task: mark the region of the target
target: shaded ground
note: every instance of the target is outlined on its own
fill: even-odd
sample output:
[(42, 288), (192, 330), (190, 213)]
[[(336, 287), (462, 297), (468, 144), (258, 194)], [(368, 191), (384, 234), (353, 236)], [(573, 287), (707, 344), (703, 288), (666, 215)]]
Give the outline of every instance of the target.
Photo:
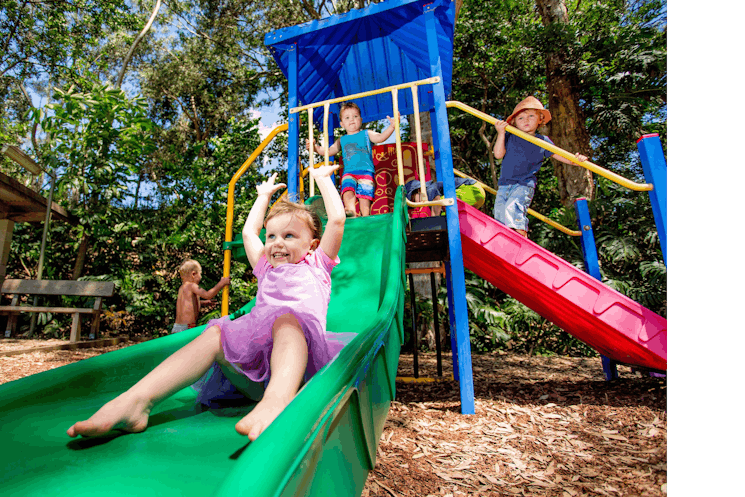
[[(363, 496), (392, 495), (495, 495), (567, 496), (594, 495), (627, 496), (660, 496), (666, 494), (667, 468), (667, 380), (644, 377), (631, 372), (629, 368), (619, 367), (620, 380), (605, 383), (599, 358), (537, 357), (509, 354), (492, 354), (473, 356), (476, 415), (461, 416), (459, 391), (456, 382), (414, 383), (397, 382), (397, 401), (392, 404), (379, 448), (376, 465), (367, 482)], [(419, 355), (420, 376), (436, 377), (436, 364), (434, 354)], [(413, 376), (413, 357), (404, 355), (401, 359), (398, 376)], [(453, 374), (448, 356), (444, 362), (444, 377)]]
[[(422, 383), (397, 381), (397, 400), (392, 403), (379, 448), (375, 469), (369, 475), (362, 496), (484, 495), (567, 496), (595, 495), (618, 496), (661, 496), (666, 494), (667, 470), (667, 385), (665, 379), (643, 377), (624, 367), (619, 367), (620, 379), (610, 383), (604, 381), (599, 359), (525, 356), (510, 354), (473, 355), (476, 415), (460, 415), (460, 401), (457, 383), (451, 380)], [(119, 345), (96, 349), (61, 350), (0, 357), (0, 384), (125, 346)], [(434, 378), (436, 374), (435, 354), (419, 354), (420, 376)], [(402, 355), (398, 376), (413, 377), (413, 356)], [(444, 359), (444, 377), (452, 376), (451, 360), (447, 355)], [(19, 346), (0, 339), (0, 352)]]

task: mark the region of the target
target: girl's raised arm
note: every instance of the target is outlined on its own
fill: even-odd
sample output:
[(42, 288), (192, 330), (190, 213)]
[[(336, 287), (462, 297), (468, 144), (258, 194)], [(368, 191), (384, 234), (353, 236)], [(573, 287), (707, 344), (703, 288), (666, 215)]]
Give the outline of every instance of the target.
[(324, 200), (325, 210), (328, 217), (324, 233), (320, 242), (320, 246), (329, 258), (333, 260), (337, 257), (342, 241), (346, 216), (344, 210), (344, 206), (340, 196), (332, 182), (330, 176), (340, 166), (323, 166), (310, 170), (310, 174), (316, 182), (320, 192)]
[(255, 268), (264, 250), (264, 245), (259, 236), (272, 195), (279, 189), (286, 187), (285, 183), (274, 184), (278, 173), (274, 173), (269, 179), (257, 186), (258, 195), (250, 211), (243, 228), (242, 233), (243, 242), (246, 253), (251, 266)]

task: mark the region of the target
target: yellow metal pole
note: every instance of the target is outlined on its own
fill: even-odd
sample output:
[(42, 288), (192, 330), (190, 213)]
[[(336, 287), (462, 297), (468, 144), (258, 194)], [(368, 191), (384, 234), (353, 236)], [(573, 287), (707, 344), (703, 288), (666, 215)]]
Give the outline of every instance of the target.
[(425, 183), (426, 179), (424, 173), (423, 156), (421, 137), (421, 128), (419, 111), (417, 87), (411, 87), (413, 103), (415, 127), (416, 139), (418, 171), (419, 171), (420, 185), (421, 197), (425, 203), (429, 201), (426, 190)]
[[(310, 164), (315, 164), (314, 136), (313, 123), (313, 108), (307, 109), (308, 115), (308, 130), (310, 142), (311, 143), (309, 161)], [(314, 194), (314, 181), (312, 175), (309, 179), (309, 188), (311, 198)]]
[[(581, 232), (576, 230), (572, 230), (546, 217), (530, 208), (526, 211), (538, 219), (571, 236), (581, 236)], [(486, 192), (496, 195), (497, 191), (480, 181), (465, 174), (458, 170), (454, 169), (454, 174), (461, 177), (475, 180)]]
[(398, 98), (398, 89), (391, 90), (393, 105), (395, 123), (396, 143), (397, 169), (398, 169), (399, 185), (404, 185), (404, 178), (402, 154), (400, 130)]
[[(649, 191), (653, 189), (653, 185), (636, 183), (608, 170), (601, 167), (589, 161), (579, 162), (574, 155), (560, 148), (545, 141), (523, 132), (509, 124), (505, 130), (549, 151), (562, 156), (572, 162), (633, 191)], [(497, 119), (491, 116), (458, 101), (447, 101), (446, 106), (450, 108), (454, 107), (477, 117), (492, 124), (496, 123)]]
[[(288, 130), (288, 124), (286, 123), (274, 128), (270, 133), (254, 151), (233, 176), (229, 182), (225, 242), (232, 242), (232, 235), (234, 216), (234, 202), (235, 186), (238, 180), (253, 163), (278, 133)], [(224, 316), (228, 314), (229, 310), (229, 285), (223, 288), (221, 303), (221, 315)], [(223, 277), (230, 277), (230, 272), (231, 250), (224, 250), (224, 262)]]
[(434, 84), (440, 81), (440, 77), (434, 77), (412, 82), (395, 85), (379, 89), (336, 98), (318, 102), (302, 106), (291, 108), (289, 113), (298, 113), (306, 109), (318, 107), (327, 103), (331, 104), (353, 99), (365, 97), (389, 92), (395, 89), (404, 89), (425, 84)]
[(323, 120), (324, 132), (323, 134), (324, 138), (324, 151), (325, 165), (328, 166), (329, 164), (329, 141), (328, 130), (329, 108), (330, 103), (326, 102), (324, 105), (324, 116)]

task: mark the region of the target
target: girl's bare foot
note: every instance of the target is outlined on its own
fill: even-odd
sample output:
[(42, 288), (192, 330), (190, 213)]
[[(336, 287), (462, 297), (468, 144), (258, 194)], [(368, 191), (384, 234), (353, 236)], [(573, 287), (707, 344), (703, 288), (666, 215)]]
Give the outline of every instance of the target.
[(350, 210), (345, 210), (345, 213), (346, 217), (353, 218), (357, 217), (356, 215), (356, 211)]
[(284, 409), (290, 402), (292, 398), (287, 399), (272, 397), (268, 397), (265, 395), (263, 399), (257, 404), (253, 410), (236, 424), (235, 428), (238, 433), (245, 435), (252, 441), (256, 440), (259, 436)]
[(129, 432), (140, 432), (146, 429), (151, 406), (149, 402), (135, 397), (125, 392), (100, 408), (93, 416), (86, 420), (77, 422), (66, 431), (70, 437), (83, 436), (97, 436), (104, 435), (116, 429), (120, 429)]

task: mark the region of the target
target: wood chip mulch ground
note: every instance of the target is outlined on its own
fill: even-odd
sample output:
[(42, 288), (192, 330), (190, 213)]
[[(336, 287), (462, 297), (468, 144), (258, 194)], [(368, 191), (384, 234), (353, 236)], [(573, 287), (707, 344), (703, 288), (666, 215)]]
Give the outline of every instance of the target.
[[(427, 382), (397, 381), (397, 397), (391, 406), (379, 446), (375, 469), (370, 472), (362, 496), (562, 496), (664, 496), (667, 484), (667, 379), (646, 377), (619, 366), (619, 380), (605, 382), (599, 358), (538, 357), (504, 353), (473, 356), (476, 414), (461, 415), (458, 384), (450, 379)], [(126, 346), (126, 343), (108, 347), (31, 353), (0, 357), (0, 384)], [(419, 354), (419, 377), (436, 378), (436, 362), (434, 354)], [(412, 355), (401, 355), (399, 377), (413, 377)], [(452, 378), (452, 369), (449, 355), (443, 358), (443, 378)], [(0, 340), (0, 352), (14, 346), (7, 340)]]

